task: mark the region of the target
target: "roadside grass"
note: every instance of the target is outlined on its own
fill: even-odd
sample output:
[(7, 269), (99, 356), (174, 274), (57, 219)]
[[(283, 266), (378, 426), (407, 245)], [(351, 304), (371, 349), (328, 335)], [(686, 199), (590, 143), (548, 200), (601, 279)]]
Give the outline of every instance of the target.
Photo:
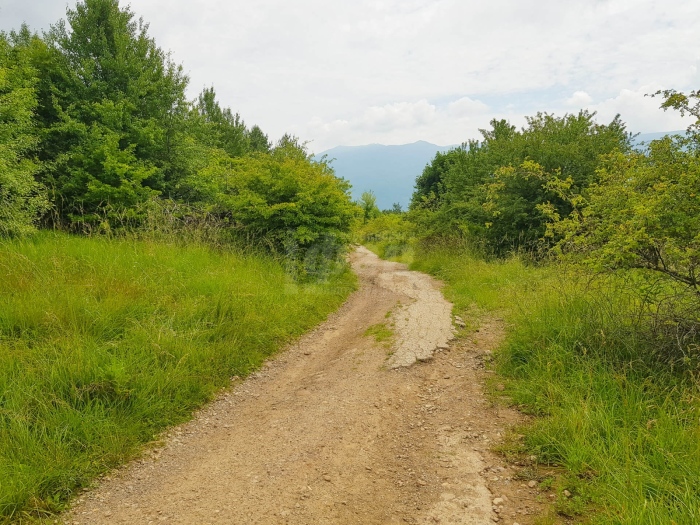
[(414, 248), (410, 243), (392, 244), (384, 242), (366, 242), (362, 244), (383, 259), (394, 262), (397, 262), (409, 265), (413, 262), (414, 256)]
[(355, 278), (347, 269), (318, 284), (298, 284), (288, 279), (282, 264), (262, 255), (218, 252), (199, 246), (180, 247), (139, 241), (92, 239), (44, 232), (31, 239), (0, 242), (0, 522), (26, 523), (62, 510), (71, 495), (101, 473), (132, 458), (168, 426), (190, 419), (192, 412), (229, 384), (232, 376), (246, 376), (285, 343), (305, 332), (339, 306), (355, 286)]
[(523, 455), (535, 455), (540, 465), (561, 473), (549, 482), (557, 495), (554, 504), (558, 522), (635, 525), (700, 523), (700, 385), (696, 368), (673, 368), (660, 359), (655, 344), (641, 327), (639, 295), (627, 279), (592, 280), (581, 272), (554, 265), (536, 267), (524, 264), (516, 258), (500, 262), (486, 262), (460, 250), (438, 249), (418, 251), (412, 267), (435, 275), (447, 282), (445, 293), (460, 313), (502, 315), (508, 327), (508, 337), (496, 357), (495, 368), (506, 388), (501, 394), (522, 410), (535, 416), (532, 423), (516, 432), (525, 435)]

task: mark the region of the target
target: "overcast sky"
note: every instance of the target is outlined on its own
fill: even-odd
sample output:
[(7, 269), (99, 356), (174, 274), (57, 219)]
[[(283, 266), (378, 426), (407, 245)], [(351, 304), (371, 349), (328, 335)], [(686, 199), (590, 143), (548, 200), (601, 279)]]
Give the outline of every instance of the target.
[[(525, 116), (544, 111), (560, 114), (586, 108), (597, 111), (600, 121), (609, 121), (619, 112), (631, 131), (646, 132), (683, 129), (687, 123), (678, 116), (658, 110), (659, 100), (643, 96), (664, 87), (684, 91), (700, 88), (700, 0), (349, 0), (130, 0), (131, 10), (150, 24), (150, 34), (189, 73), (192, 99), (203, 87), (214, 85), (222, 104), (240, 113), (248, 125), (257, 124), (274, 140), (287, 131), (311, 142), (310, 149), (316, 153), (336, 145), (399, 144), (423, 140), (441, 145), (456, 144), (479, 136), (478, 129), (497, 116), (522, 126)], [(0, 29), (9, 30), (26, 21), (32, 29), (44, 29), (62, 17), (75, 0), (0, 0)]]

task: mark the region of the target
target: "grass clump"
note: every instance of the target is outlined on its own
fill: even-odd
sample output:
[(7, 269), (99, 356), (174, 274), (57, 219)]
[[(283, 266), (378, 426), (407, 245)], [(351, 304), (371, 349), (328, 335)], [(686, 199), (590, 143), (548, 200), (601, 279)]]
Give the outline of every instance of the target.
[(639, 282), (614, 276), (596, 280), (573, 269), (555, 265), (532, 267), (514, 258), (489, 263), (458, 250), (419, 251), (412, 267), (433, 273), (447, 282), (445, 293), (459, 309), (475, 309), (504, 317), (509, 328), (506, 340), (494, 364), (514, 404), (536, 417), (530, 425), (517, 431), (525, 436), (522, 442), (510, 447), (508, 452), (535, 455), (540, 463), (561, 472), (551, 486), (558, 494), (554, 510), (573, 523), (622, 524), (700, 524), (700, 387), (694, 358), (684, 362), (670, 361), (660, 354), (639, 288)]
[(380, 323), (371, 326), (365, 331), (364, 335), (367, 337), (373, 337), (377, 343), (383, 343), (391, 340), (394, 335), (393, 330), (384, 323)]
[(117, 241), (43, 233), (33, 238), (0, 243), (0, 492), (0, 522), (14, 522), (59, 512), (75, 489), (87, 485), (93, 477), (133, 457), (144, 443), (152, 441), (165, 427), (187, 420), (195, 409), (228, 384), (232, 375), (245, 376), (284, 344), (319, 322), (343, 301), (356, 283), (348, 271), (332, 274), (326, 282), (299, 284), (289, 279), (282, 264), (269, 257), (219, 252), (198, 246), (178, 247), (139, 241)]

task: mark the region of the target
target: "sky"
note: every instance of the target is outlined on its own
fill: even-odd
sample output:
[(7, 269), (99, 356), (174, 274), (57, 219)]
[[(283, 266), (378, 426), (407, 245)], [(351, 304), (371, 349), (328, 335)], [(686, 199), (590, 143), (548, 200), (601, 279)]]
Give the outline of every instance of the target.
[[(211, 0), (121, 0), (150, 25), (149, 33), (190, 76), (189, 95), (193, 99), (205, 87), (213, 86), (221, 103), (239, 113), (248, 125), (258, 124), (274, 141), (287, 131), (310, 143), (308, 148), (316, 154), (337, 145), (402, 144), (423, 140), (440, 145), (458, 144), (480, 136), (478, 129), (487, 127), (492, 118), (504, 118), (521, 127), (526, 116), (542, 111), (561, 115), (585, 109), (597, 112), (598, 122), (607, 123), (619, 113), (630, 131), (643, 133), (684, 129), (689, 122), (675, 113), (659, 110), (660, 99), (644, 96), (669, 87), (683, 92), (700, 88), (700, 1), (694, 0), (525, 0)], [(74, 0), (0, 0), (0, 30), (16, 29), (24, 21), (34, 30), (47, 29), (76, 4)]]

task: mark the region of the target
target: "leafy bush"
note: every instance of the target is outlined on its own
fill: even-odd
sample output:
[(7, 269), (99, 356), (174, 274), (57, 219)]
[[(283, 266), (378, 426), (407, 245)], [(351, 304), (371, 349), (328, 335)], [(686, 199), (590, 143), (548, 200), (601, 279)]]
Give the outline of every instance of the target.
[(483, 137), (481, 142), (472, 141), (446, 154), (439, 154), (417, 180), (411, 207), (413, 216), (429, 235), (467, 235), (472, 242), (499, 256), (514, 250), (535, 250), (542, 242), (547, 220), (538, 206), (548, 202), (562, 215), (568, 214), (570, 207), (567, 201), (559, 198), (545, 183), (552, 178), (568, 180), (579, 190), (594, 182), (601, 155), (617, 150), (628, 151), (630, 147), (630, 136), (625, 130), (625, 126), (617, 117), (606, 125), (595, 123), (595, 113), (581, 112), (560, 117), (542, 113), (527, 119), (527, 126), (519, 131), (505, 121), (492, 120), (490, 130), (481, 130)]
[(308, 255), (321, 249), (330, 260), (334, 260), (350, 239), (351, 228), (360, 211), (350, 198), (348, 183), (336, 177), (330, 167), (323, 162), (311, 161), (304, 150), (293, 144), (278, 146), (271, 154), (255, 154), (238, 158), (232, 158), (222, 153), (212, 156), (210, 163), (194, 177), (186, 182), (194, 199), (204, 204), (209, 204), (212, 212), (227, 223), (238, 238), (265, 245), (274, 252), (287, 255), (294, 260), (302, 260)]

